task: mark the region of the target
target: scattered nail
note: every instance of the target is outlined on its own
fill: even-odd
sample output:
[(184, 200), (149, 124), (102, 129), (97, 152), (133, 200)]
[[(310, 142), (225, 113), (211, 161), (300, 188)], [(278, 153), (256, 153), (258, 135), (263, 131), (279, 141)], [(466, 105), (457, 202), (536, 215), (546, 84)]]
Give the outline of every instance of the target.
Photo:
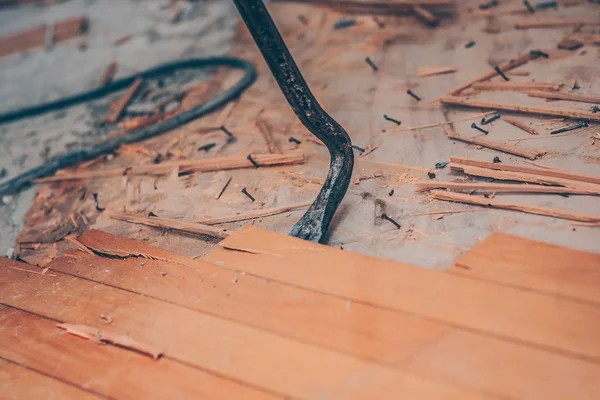
[(259, 168), (259, 164), (255, 162), (251, 155), (249, 154), (247, 157), (248, 160), (252, 163), (255, 168)]
[(479, 9), (482, 10), (487, 10), (491, 8), (499, 6), (498, 5), (498, 1), (496, 0), (491, 0), (490, 2), (481, 4), (479, 5)]
[(471, 128), (478, 130), (482, 132), (487, 135), (489, 133), (488, 131), (481, 128), (476, 125), (477, 124), (473, 122), (471, 125)]
[(255, 201), (255, 199), (252, 195), (248, 193), (246, 188), (245, 187), (240, 191), (243, 193), (253, 202)]
[(538, 50), (531, 50), (530, 52), (530, 56), (533, 57), (538, 57), (540, 56), (545, 58), (549, 58), (549, 55), (546, 53), (542, 51)]
[(532, 6), (528, 0), (523, 0), (523, 3), (527, 9), (528, 9), (529, 13), (535, 13), (535, 9)]
[(576, 129), (588, 127), (588, 123), (584, 121), (584, 122), (568, 127), (563, 128), (556, 130), (550, 132), (551, 135), (556, 134), (562, 133), (574, 130)]
[(552, 8), (556, 8), (557, 6), (557, 2), (555, 1), (543, 1), (545, 2), (540, 2), (535, 5), (535, 8), (539, 9)]
[(486, 120), (485, 116), (481, 121), (481, 125), (485, 125), (490, 123), (500, 118), (500, 114), (498, 113), (494, 115), (493, 116)]
[(205, 151), (207, 152), (211, 150), (212, 148), (216, 146), (216, 143), (210, 143), (205, 145), (204, 145), (198, 148), (197, 150), (200, 151)]
[(301, 143), (302, 142), (297, 139), (293, 137), (290, 137), (288, 140), (290, 143), (301, 144)]
[(574, 80), (572, 86), (571, 85), (571, 90), (575, 90), (580, 89), (580, 86), (577, 81), (578, 80)]
[(381, 218), (386, 220), (390, 222), (395, 225), (397, 229), (400, 229), (401, 227), (402, 226), (393, 219), (386, 214), (384, 212), (381, 216)]
[(374, 72), (377, 72), (378, 70), (378, 68), (376, 64), (368, 57), (366, 57), (365, 60), (366, 63), (372, 68)]
[(148, 213), (148, 217), (158, 217), (158, 215), (154, 214), (156, 213), (150, 212)]
[(509, 81), (509, 79), (499, 67), (500, 66), (495, 66), (494, 68), (499, 75), (506, 81)]
[[(592, 110), (592, 113), (596, 113), (596, 112), (600, 111), (600, 108), (598, 106), (594, 106)], [(2, 177), (6, 175), (5, 172), (7, 172), (3, 169), (4, 174), (0, 173), (0, 177)]]
[(155, 164), (159, 164), (163, 159), (163, 155), (160, 153), (158, 153), (153, 160), (154, 165)]
[(217, 200), (221, 197), (228, 186), (232, 180), (232, 178), (231, 176), (221, 190), (216, 198)]
[(355, 145), (352, 145), (352, 149), (353, 148), (361, 152), (365, 152), (365, 149)]
[(356, 24), (356, 20), (354, 19), (349, 19), (345, 20), (342, 20), (335, 23), (333, 27), (334, 30), (338, 30), (353, 26)]
[(308, 25), (309, 21), (308, 20), (305, 16), (300, 14), (300, 15), (297, 16), (298, 21), (305, 25)]
[(439, 162), (435, 164), (435, 168), (438, 169), (442, 169), (446, 167), (449, 163), (450, 162)]
[(465, 44), (465, 48), (473, 48), (471, 47), (475, 46), (476, 42), (475, 41), (471, 41)]
[(394, 189), (392, 189), (388, 194), (389, 196), (393, 196), (394, 194)]
[(4, 178), (5, 176), (6, 178), (7, 172), (6, 168), (2, 168), (0, 171), (0, 179)]
[(435, 173), (430, 171), (429, 173), (428, 171), (428, 175), (429, 179), (433, 179), (436, 178), (436, 174)]
[(415, 94), (415, 93), (411, 91), (413, 90), (408, 89), (410, 90), (407, 90), (407, 94), (408, 94), (412, 97), (418, 101), (421, 101), (421, 98)]
[(93, 193), (93, 196), (96, 210), (101, 212), (105, 210), (105, 208), (101, 208), (99, 205), (98, 200), (98, 193)]
[(372, 19), (377, 25), (380, 29), (384, 28), (385, 26), (385, 24), (376, 17), (372, 17)]
[(386, 120), (394, 123), (398, 125), (401, 125), (401, 121), (399, 121), (393, 118), (391, 118), (384, 114), (383, 117)]
[(228, 137), (228, 142), (233, 142), (237, 140), (235, 136), (228, 130), (223, 125), (218, 128), (225, 133)]
[(495, 158), (494, 156), (493, 163), (502, 163), (501, 159), (500, 158), (496, 156)]

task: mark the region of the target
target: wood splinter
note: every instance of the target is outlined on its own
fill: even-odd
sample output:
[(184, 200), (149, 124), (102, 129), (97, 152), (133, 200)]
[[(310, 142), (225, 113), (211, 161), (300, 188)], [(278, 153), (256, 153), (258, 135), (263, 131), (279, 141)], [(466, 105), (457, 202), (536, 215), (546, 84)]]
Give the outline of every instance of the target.
[(70, 334), (87, 339), (91, 340), (95, 343), (102, 344), (111, 344), (120, 347), (126, 348), (150, 356), (156, 360), (164, 353), (162, 351), (150, 345), (136, 341), (128, 336), (95, 328), (90, 326), (64, 323), (59, 323), (57, 327), (65, 330)]

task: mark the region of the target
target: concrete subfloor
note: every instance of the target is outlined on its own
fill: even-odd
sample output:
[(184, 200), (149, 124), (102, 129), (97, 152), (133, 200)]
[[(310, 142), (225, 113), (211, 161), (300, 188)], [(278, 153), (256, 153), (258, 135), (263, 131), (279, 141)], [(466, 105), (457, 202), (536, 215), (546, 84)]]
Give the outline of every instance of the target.
[[(74, 16), (85, 14), (89, 19), (89, 33), (81, 39), (87, 40), (88, 48), (80, 51), (77, 45), (80, 39), (58, 44), (49, 50), (40, 49), (24, 54), (0, 58), (0, 113), (91, 89), (97, 86), (104, 70), (111, 61), (119, 63), (116, 78), (125, 77), (165, 62), (186, 58), (224, 55), (230, 50), (235, 26), (238, 16), (232, 2), (224, 1), (190, 2), (180, 21), (174, 23), (170, 22), (171, 10), (162, 9), (167, 0), (110, 0), (106, 1), (86, 0), (72, 0), (47, 7), (19, 7), (3, 8), (0, 12), (0, 36), (22, 31), (37, 25), (50, 23)], [(94, 107), (82, 105), (67, 110), (0, 126), (0, 170), (6, 168), (6, 175), (0, 182), (8, 179), (27, 169), (37, 166), (49, 158), (70, 149), (86, 146), (101, 138), (105, 133), (92, 127)], [(0, 256), (13, 253), (15, 238), (22, 226), (24, 215), (34, 201), (35, 187), (14, 196), (4, 196), (0, 201)], [(131, 39), (118, 46), (113, 41), (126, 35), (132, 35)], [(103, 101), (94, 102), (101, 108), (108, 106), (110, 97)]]

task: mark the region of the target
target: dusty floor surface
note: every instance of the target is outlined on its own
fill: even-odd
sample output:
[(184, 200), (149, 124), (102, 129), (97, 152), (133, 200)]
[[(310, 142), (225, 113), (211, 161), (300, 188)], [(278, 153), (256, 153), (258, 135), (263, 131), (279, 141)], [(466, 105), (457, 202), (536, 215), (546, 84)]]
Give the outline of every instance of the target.
[[(48, 7), (26, 7), (4, 8), (0, 11), (0, 35), (21, 31), (40, 24), (50, 23), (73, 16), (84, 14), (89, 18), (88, 48), (83, 52), (76, 47), (78, 39), (57, 45), (49, 51), (38, 50), (25, 54), (0, 58), (0, 113), (95, 88), (108, 62), (117, 61), (117, 79), (165, 62), (186, 58), (222, 55), (230, 51), (234, 29), (238, 16), (232, 2), (223, 1), (203, 2), (188, 10), (177, 24), (170, 23), (170, 10), (160, 10), (165, 0), (150, 0), (142, 1), (120, 0), (99, 1), (91, 0), (74, 0)], [(7, 174), (2, 180), (9, 179), (25, 169), (35, 167), (56, 154), (90, 144), (104, 135), (101, 130), (93, 129), (92, 120), (93, 107), (83, 105), (59, 112), (0, 126), (0, 170), (5, 167)], [(12, 254), (15, 238), (21, 227), (23, 216), (31, 205), (35, 194), (35, 187), (15, 196), (6, 196), (0, 200), (0, 255)], [(132, 35), (131, 39), (118, 46), (112, 42), (125, 35)], [(110, 97), (103, 101), (93, 102), (99, 108), (108, 106)]]

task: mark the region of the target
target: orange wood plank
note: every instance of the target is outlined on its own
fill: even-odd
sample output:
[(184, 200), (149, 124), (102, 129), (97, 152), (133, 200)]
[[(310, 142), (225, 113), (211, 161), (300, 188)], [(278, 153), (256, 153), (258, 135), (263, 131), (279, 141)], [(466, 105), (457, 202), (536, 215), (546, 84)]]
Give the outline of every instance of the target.
[(210, 253), (202, 259), (267, 278), (327, 293), (335, 294), (349, 299), (416, 314), (424, 317), (501, 337), (524, 342), (576, 357), (600, 362), (600, 309), (591, 305), (573, 302), (568, 300), (467, 278), (390, 261), (386, 261), (320, 245), (251, 227), (237, 232), (220, 243), (223, 247), (243, 250), (234, 253), (223, 250)]
[(37, 372), (0, 359), (0, 398), (5, 399), (36, 399), (59, 400), (78, 400), (101, 399), (102, 397), (90, 393)]
[[(447, 382), (508, 398), (526, 398), (563, 399), (578, 395), (600, 396), (600, 367), (592, 364), (510, 342), (477, 334), (451, 326), (322, 294), (235, 272), (148, 246), (141, 242), (120, 237), (101, 231), (93, 230), (78, 238), (93, 250), (123, 257), (142, 254), (153, 259), (103, 259), (72, 250), (51, 264), (51, 268), (70, 273), (232, 319), (245, 324), (280, 333), (285, 336), (364, 358), (377, 360), (403, 370), (439, 382)], [(76, 265), (91, 265), (95, 267), (79, 269)], [(210, 287), (208, 291), (198, 291), (197, 287)], [(563, 374), (566, 368), (570, 371), (568, 378)], [(171, 263), (156, 258), (177, 260)], [(460, 355), (468, 347), (469, 355)]]
[(538, 291), (558, 296), (562, 296), (592, 302), (600, 306), (600, 254), (585, 252), (509, 235), (503, 234), (492, 234), (481, 243), (473, 248), (460, 258), (451, 272), (465, 276)]
[[(0, 265), (0, 302), (65, 322), (97, 326), (100, 315), (109, 315), (114, 319), (109, 328), (114, 332), (129, 335), (135, 340), (163, 349), (165, 355), (247, 384), (296, 398), (315, 399), (326, 397), (349, 399), (388, 399), (392, 397), (427, 399), (481, 399), (490, 397), (479, 393), (436, 383), (380, 365), (314, 346), (309, 345), (220, 318), (104, 285), (56, 272), (56, 277), (37, 275)], [(94, 268), (83, 264), (81, 268)]]
[[(76, 386), (93, 392), (103, 398), (128, 399), (150, 398), (155, 399), (174, 399), (187, 398), (220, 399), (248, 398), (257, 399), (274, 399), (275, 397), (256, 390), (164, 358), (156, 361), (137, 353), (110, 346), (101, 346), (89, 341), (68, 334), (56, 327), (56, 322), (13, 309), (6, 308), (0, 312), (0, 357), (4, 358)], [(24, 391), (30, 389), (22, 386), (27, 383), (22, 380), (11, 385), (14, 392)], [(39, 396), (25, 397), (20, 398), (48, 398), (52, 391)], [(82, 393), (75, 398), (85, 398), (86, 392)], [(34, 383), (29, 381), (28, 387)]]

